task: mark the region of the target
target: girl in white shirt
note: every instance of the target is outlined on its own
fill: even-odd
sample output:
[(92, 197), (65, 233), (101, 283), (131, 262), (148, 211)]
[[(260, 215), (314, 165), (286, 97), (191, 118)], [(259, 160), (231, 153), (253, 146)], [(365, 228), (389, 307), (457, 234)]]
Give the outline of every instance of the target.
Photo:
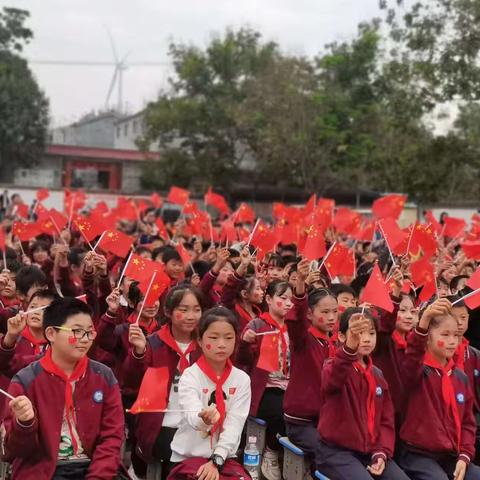
[(233, 460), (238, 449), (243, 428), (249, 412), (251, 399), (250, 380), (246, 373), (232, 366), (230, 359), (235, 349), (237, 320), (231, 311), (223, 307), (215, 307), (205, 312), (200, 321), (198, 342), (204, 355), (193, 365), (185, 370), (179, 382), (179, 399), (180, 409), (185, 410), (182, 420), (171, 445), (173, 462), (180, 462), (171, 470), (168, 480), (189, 480), (193, 478), (200, 480), (249, 479), (248, 475), (240, 464)]

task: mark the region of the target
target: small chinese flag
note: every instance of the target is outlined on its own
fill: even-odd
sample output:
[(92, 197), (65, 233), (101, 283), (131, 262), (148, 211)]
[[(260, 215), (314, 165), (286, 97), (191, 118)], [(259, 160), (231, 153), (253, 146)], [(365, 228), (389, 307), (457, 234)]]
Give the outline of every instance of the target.
[(444, 235), (445, 237), (454, 238), (458, 237), (464, 231), (466, 227), (466, 221), (460, 218), (450, 217), (445, 217), (445, 222)]
[(166, 410), (168, 405), (168, 394), (169, 372), (167, 367), (162, 367), (158, 368), (148, 367), (145, 373), (135, 402), (132, 406), (129, 412), (133, 414), (137, 414), (145, 412), (158, 412)]
[(129, 258), (129, 260), (125, 270), (125, 276), (137, 281), (141, 282), (152, 277), (154, 271), (159, 269), (159, 263), (142, 257), (136, 254), (132, 254)]
[[(480, 269), (479, 267), (465, 284), (473, 290), (480, 289)], [(466, 305), (471, 309), (477, 309), (480, 305), (480, 292), (464, 300)]]
[(476, 260), (480, 260), (480, 241), (474, 241), (470, 242), (465, 242), (461, 244), (461, 247), (464, 252), (466, 257), (470, 259)]
[(39, 235), (41, 232), (37, 224), (33, 223), (26, 223), (16, 222), (13, 224), (12, 231), (13, 235), (17, 236), (21, 242), (26, 242)]
[(158, 233), (161, 238), (165, 240), (169, 240), (169, 235), (166, 227), (161, 217), (158, 217), (155, 222), (156, 225), (158, 229)]
[(204, 201), (205, 205), (210, 205), (217, 209), (222, 215), (227, 215), (230, 213), (230, 209), (226, 200), (223, 196), (212, 191), (210, 186), (207, 192), (204, 197)]
[(150, 200), (154, 207), (158, 209), (159, 208), (162, 206), (163, 202), (161, 196), (157, 194), (159, 193), (154, 192), (150, 197)]
[(234, 224), (232, 220), (227, 220), (222, 223), (220, 233), (220, 237), (222, 241), (235, 242), (237, 239), (237, 232), (235, 228)]
[(123, 258), (127, 256), (132, 246), (132, 240), (129, 236), (122, 232), (115, 230), (107, 230), (103, 236), (99, 244), (99, 247), (108, 252), (112, 253), (118, 257)]
[(303, 255), (308, 259), (313, 261), (325, 256), (326, 252), (326, 248), (323, 233), (319, 228), (313, 225), (307, 230), (307, 237), (303, 249)]
[(430, 210), (425, 213), (425, 218), (428, 223), (429, 223), (435, 233), (440, 234), (442, 230), (442, 226), (436, 219), (431, 210)]
[(95, 238), (102, 234), (105, 229), (104, 225), (103, 225), (94, 217), (84, 218), (86, 217), (77, 216), (74, 220), (75, 224), (82, 235), (89, 243)]
[(49, 198), (50, 194), (49, 190), (45, 188), (43, 188), (36, 191), (36, 198), (40, 203), (48, 198)]
[(153, 272), (152, 276), (146, 279), (139, 283), (138, 287), (144, 295), (144, 306), (147, 307), (154, 305), (157, 300), (159, 299), (163, 292), (167, 289), (170, 284), (170, 279), (165, 272), (161, 270), (161, 266), (160, 265), (156, 268), (160, 270), (154, 272)]
[(179, 243), (176, 247), (176, 249), (180, 256), (185, 267), (187, 265), (191, 262), (191, 257), (188, 251), (187, 251), (182, 243)]
[(268, 335), (264, 335), (261, 342), (259, 355), (257, 363), (257, 368), (270, 372), (274, 372), (280, 370), (279, 349), (279, 340), (280, 342), (279, 334), (270, 334)]
[[(408, 239), (409, 235), (400, 229), (396, 221), (393, 218), (389, 217), (382, 220), (378, 223), (381, 228), (381, 231), (391, 251), (399, 255), (404, 254), (406, 249), (408, 245)], [(403, 243), (404, 245), (403, 251), (396, 249), (402, 245)]]
[(49, 216), (50, 220), (54, 223), (55, 229), (59, 231), (60, 232), (65, 228), (68, 222), (68, 219), (57, 210), (53, 208), (49, 210)]
[(190, 196), (190, 192), (187, 190), (179, 187), (173, 186), (172, 186), (167, 197), (167, 200), (171, 203), (177, 204), (179, 205), (183, 205), (188, 201)]
[(380, 198), (374, 201), (372, 205), (372, 210), (374, 217), (378, 219), (391, 218), (398, 220), (403, 210), (406, 200), (406, 196), (404, 195), (391, 194)]
[(325, 264), (331, 277), (334, 278), (341, 275), (348, 276), (354, 276), (356, 269), (354, 252), (350, 249), (338, 243), (336, 243), (327, 258)]
[(394, 307), (390, 297), (388, 288), (385, 284), (380, 269), (376, 263), (368, 281), (362, 293), (360, 301), (362, 303), (366, 303), (371, 304), (389, 312), (392, 312)]
[(358, 230), (361, 224), (361, 215), (358, 213), (346, 207), (342, 207), (337, 210), (333, 223), (333, 224), (337, 231), (349, 235)]
[(23, 203), (16, 206), (16, 215), (22, 218), (27, 219), (28, 219), (29, 215), (29, 207), (27, 204)]
[(240, 207), (238, 209), (232, 216), (233, 220), (234, 218), (234, 223), (252, 223), (252, 225), (255, 221), (255, 214), (252, 208), (245, 203), (241, 203)]

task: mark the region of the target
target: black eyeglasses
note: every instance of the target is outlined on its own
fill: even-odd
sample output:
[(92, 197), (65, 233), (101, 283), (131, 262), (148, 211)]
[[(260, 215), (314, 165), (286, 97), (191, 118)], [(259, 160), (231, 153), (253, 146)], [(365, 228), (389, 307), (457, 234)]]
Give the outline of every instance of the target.
[(61, 331), (65, 331), (73, 333), (74, 338), (78, 340), (81, 340), (86, 336), (88, 340), (93, 340), (97, 337), (97, 332), (94, 330), (85, 330), (81, 328), (76, 328), (74, 329), (67, 327), (56, 326), (52, 328), (54, 328)]

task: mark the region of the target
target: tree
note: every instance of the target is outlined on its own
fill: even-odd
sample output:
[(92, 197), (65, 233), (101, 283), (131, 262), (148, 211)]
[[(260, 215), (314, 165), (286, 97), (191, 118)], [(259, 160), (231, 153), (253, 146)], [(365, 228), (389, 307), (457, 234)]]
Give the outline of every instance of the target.
[(38, 86), (26, 62), (18, 53), (22, 51), (22, 46), (32, 38), (32, 32), (23, 25), (28, 16), (28, 12), (21, 10), (4, 8), (0, 16), (0, 119), (0, 155), (1, 167), (4, 173), (12, 174), (12, 165), (29, 165), (35, 162), (43, 152), (48, 129), (48, 102)]
[(423, 86), (424, 96), (433, 108), (435, 103), (453, 99), (476, 100), (480, 99), (480, 68), (479, 64), (480, 44), (480, 2), (476, 0), (418, 0), (405, 10), (403, 0), (380, 0), (380, 6), (387, 14), (387, 22), (390, 28), (390, 38), (394, 43), (394, 50), (408, 58), (416, 81)]
[(259, 34), (248, 28), (244, 28), (236, 32), (227, 31), (224, 37), (214, 38), (204, 51), (193, 46), (171, 44), (170, 51), (175, 69), (175, 77), (170, 80), (172, 91), (168, 94), (162, 94), (157, 101), (148, 106), (146, 114), (147, 133), (140, 143), (143, 148), (158, 140), (162, 148), (181, 151), (183, 155), (188, 155), (201, 175), (203, 183), (214, 183), (220, 186), (228, 186), (236, 176), (244, 151), (242, 147), (243, 137), (232, 117), (232, 112), (237, 104), (245, 99), (245, 83), (253, 76), (267, 67), (272, 58), (276, 55), (277, 49), (275, 43), (261, 43)]

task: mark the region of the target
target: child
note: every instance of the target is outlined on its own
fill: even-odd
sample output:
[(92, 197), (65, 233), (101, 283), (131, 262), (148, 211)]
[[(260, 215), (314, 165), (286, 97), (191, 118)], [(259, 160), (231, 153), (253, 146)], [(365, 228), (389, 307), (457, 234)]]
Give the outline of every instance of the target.
[(294, 308), (289, 312), (286, 322), (290, 339), (291, 361), (291, 370), (290, 379), (284, 398), (284, 414), (287, 433), (290, 440), (299, 447), (313, 460), (316, 466), (319, 462), (315, 455), (318, 450), (319, 438), (317, 428), (320, 411), (320, 398), (321, 374), (325, 360), (334, 356), (335, 352), (335, 347), (331, 339), (331, 334), (337, 320), (337, 300), (330, 291), (324, 289), (312, 291), (307, 298), (305, 294), (305, 281), (309, 274), (310, 264), (309, 260), (302, 260), (298, 265), (298, 274), (294, 300)]
[(392, 296), (394, 308), (391, 313), (381, 310), (376, 347), (372, 356), (374, 364), (380, 368), (389, 386), (396, 416), (398, 427), (401, 421), (401, 415), (404, 411), (403, 398), (403, 365), (408, 335), (418, 322), (418, 310), (415, 305), (415, 299), (401, 292), (404, 277), (398, 268), (392, 272), (393, 285)]
[[(248, 324), (243, 334), (238, 357), (238, 363), (244, 367), (246, 371), (250, 373), (252, 384), (252, 401), (250, 413), (266, 421), (267, 425), (266, 438), (266, 448), (262, 461), (262, 473), (269, 480), (276, 480), (281, 478), (279, 463), (279, 456), (280, 446), (277, 440), (277, 434), (285, 436), (285, 426), (283, 416), (283, 402), (284, 394), (287, 388), (290, 374), (290, 357), (289, 338), (285, 321), (287, 314), (292, 307), (292, 290), (288, 282), (276, 280), (268, 285), (265, 299), (268, 306), (268, 312), (262, 313), (259, 317)], [(269, 335), (257, 336), (261, 333), (275, 331), (278, 339), (278, 369), (274, 371), (268, 371), (257, 366), (263, 343)]]
[(351, 287), (347, 285), (341, 284), (335, 284), (330, 288), (337, 298), (338, 306), (338, 310), (340, 315), (348, 308), (354, 308), (357, 304), (357, 300), (355, 290)]
[(267, 282), (269, 283), (276, 280), (285, 280), (285, 261), (281, 256), (276, 254), (272, 254), (269, 258), (266, 265), (267, 275)]
[(412, 480), (446, 480), (451, 478), (468, 480), (480, 478), (480, 468), (470, 462), (475, 452), (475, 434), (476, 426), (473, 411), (473, 397), (467, 376), (459, 369), (455, 367), (453, 358), (459, 343), (457, 322), (453, 316), (450, 302), (445, 297), (437, 300), (426, 309), (420, 319), (419, 324), (409, 338), (404, 364), (404, 383), (407, 396), (407, 406), (404, 421), (400, 431), (401, 447), (398, 459), (399, 464)]
[(21, 301), (23, 306), (26, 307), (30, 301), (33, 294), (40, 289), (48, 289), (46, 274), (41, 269), (34, 265), (22, 267), (17, 273), (15, 283), (16, 281), (16, 290), (17, 298)]
[[(168, 390), (169, 396), (168, 410), (179, 410), (178, 384), (184, 370), (198, 359), (201, 353), (196, 341), (196, 334), (198, 325), (202, 312), (202, 305), (203, 299), (197, 289), (187, 286), (177, 286), (170, 290), (166, 298), (165, 307), (167, 322), (159, 331), (146, 338), (138, 325), (131, 324), (129, 330), (129, 341), (133, 347), (125, 361), (122, 377), (127, 381), (138, 386), (147, 367), (158, 367), (167, 366), (169, 370)], [(137, 452), (147, 462), (163, 462), (162, 475), (164, 479), (168, 473), (171, 454), (170, 444), (181, 420), (181, 415), (177, 412), (164, 413), (142, 413), (137, 415), (135, 430), (137, 441)]]
[(111, 479), (116, 478), (120, 464), (120, 452), (124, 432), (123, 413), (118, 385), (112, 372), (108, 367), (88, 359), (87, 354), (95, 335), (89, 306), (79, 300), (70, 298), (54, 300), (44, 313), (44, 333), (51, 347), (43, 358), (23, 369), (13, 378), (9, 391), (16, 398), (10, 402), (11, 411), (5, 422), (6, 434), (5, 442), (6, 456), (13, 464), (13, 478), (18, 480), (80, 478), (93, 478)]
[(375, 347), (377, 334), (375, 321), (369, 310), (364, 311), (359, 308), (349, 308), (342, 315), (338, 334), (345, 342), (344, 346), (338, 349), (335, 357), (327, 362), (322, 373), (321, 394), (321, 412), (318, 428), (321, 439), (318, 454), (321, 462), (317, 469), (334, 480), (365, 480), (373, 478), (403, 480), (409, 480), (392, 459), (395, 437), (393, 408), (387, 383), (379, 369), (372, 365), (371, 354)]
[[(0, 370), (8, 376), (11, 377), (23, 368), (27, 366), (44, 354), (48, 346), (48, 342), (44, 335), (43, 320), (44, 310), (39, 310), (28, 314), (20, 313), (8, 320), (8, 329), (6, 335), (3, 336), (0, 342)], [(39, 290), (33, 295), (26, 311), (49, 306), (58, 297), (55, 293), (48, 290)]]
[(19, 299), (16, 296), (16, 274), (22, 266), (18, 261), (14, 260), (7, 260), (7, 269), (2, 271), (0, 275), (0, 308), (4, 309), (4, 308), (12, 306), (17, 307), (20, 303)]
[(243, 247), (240, 257), (240, 263), (233, 275), (230, 276), (222, 291), (221, 300), (221, 304), (231, 310), (234, 310), (239, 321), (239, 331), (243, 331), (249, 322), (260, 315), (262, 313), (260, 307), (263, 301), (264, 296), (264, 292), (258, 279), (253, 275), (246, 277), (247, 272), (252, 258), (250, 252), (249, 247)]
[(182, 416), (182, 420), (171, 445), (173, 462), (180, 462), (171, 472), (168, 478), (172, 480), (187, 480), (193, 478), (213, 480), (239, 480), (242, 476), (248, 479), (248, 475), (239, 464), (233, 461), (238, 449), (242, 432), (249, 410), (251, 397), (250, 382), (247, 374), (232, 366), (230, 358), (234, 351), (236, 339), (236, 318), (227, 308), (217, 307), (205, 312), (200, 321), (198, 341), (204, 354), (194, 365), (186, 369), (180, 380), (179, 387), (179, 408), (186, 410)]

